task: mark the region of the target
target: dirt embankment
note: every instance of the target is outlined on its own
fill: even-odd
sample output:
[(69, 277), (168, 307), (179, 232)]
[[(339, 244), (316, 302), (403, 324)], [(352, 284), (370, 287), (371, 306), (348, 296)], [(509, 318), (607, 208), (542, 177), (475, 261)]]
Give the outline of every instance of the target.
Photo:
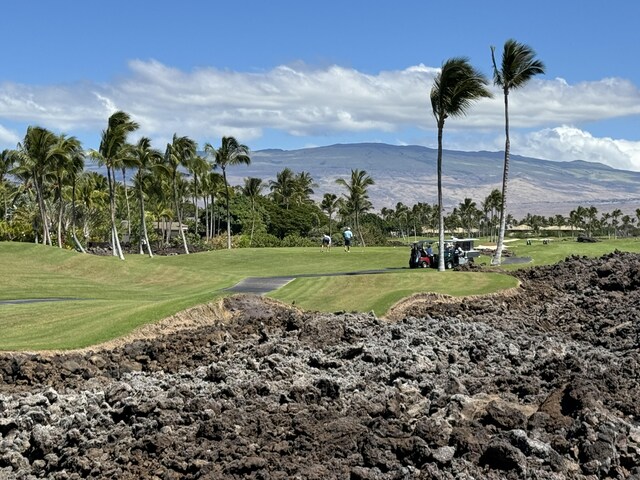
[(68, 354), (0, 354), (0, 478), (255, 479), (491, 479), (640, 478), (640, 255), (617, 253), (594, 259), (574, 257), (556, 265), (515, 272), (522, 283), (517, 293), (459, 300), (438, 296), (425, 296), (400, 303), (387, 321), (371, 315), (306, 313), (253, 295), (228, 298), (219, 306), (207, 307), (122, 344)]

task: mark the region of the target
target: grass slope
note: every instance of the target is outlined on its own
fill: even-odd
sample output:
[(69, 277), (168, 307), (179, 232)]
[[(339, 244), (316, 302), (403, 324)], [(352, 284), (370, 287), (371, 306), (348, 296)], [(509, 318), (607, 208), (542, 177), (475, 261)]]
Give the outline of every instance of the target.
[[(140, 325), (160, 320), (189, 307), (214, 300), (225, 294), (224, 289), (249, 276), (266, 277), (270, 276), (344, 272), (392, 268), (399, 269), (389, 274), (300, 278), (270, 295), (308, 309), (326, 311), (374, 311), (381, 316), (396, 301), (415, 292), (430, 291), (459, 295), (488, 293), (512, 286), (513, 278), (493, 273), (437, 272), (433, 270), (406, 270), (408, 248), (379, 248), (353, 249), (349, 255), (336, 248), (330, 253), (321, 253), (318, 248), (254, 249), (228, 250), (150, 259), (144, 256), (131, 255), (123, 262), (113, 257), (98, 257), (32, 244), (0, 242), (0, 300), (67, 297), (73, 301), (0, 305), (0, 350), (26, 350), (71, 349), (93, 345), (127, 334)], [(553, 263), (580, 249), (584, 254), (597, 255), (619, 249), (640, 252), (640, 242), (620, 241), (594, 244), (555, 242), (549, 245), (511, 246), (521, 255), (533, 255), (537, 263)]]

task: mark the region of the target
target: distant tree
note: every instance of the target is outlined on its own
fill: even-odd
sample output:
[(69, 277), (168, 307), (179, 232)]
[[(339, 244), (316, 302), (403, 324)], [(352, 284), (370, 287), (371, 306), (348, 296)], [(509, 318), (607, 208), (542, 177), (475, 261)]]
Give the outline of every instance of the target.
[(465, 198), (463, 202), (459, 204), (458, 209), (459, 214), (462, 226), (467, 232), (467, 236), (471, 238), (471, 231), (473, 227), (476, 223), (478, 218), (481, 213), (476, 207), (476, 203), (470, 198)]
[(130, 153), (130, 147), (127, 143), (127, 135), (138, 129), (139, 125), (131, 119), (129, 115), (121, 110), (113, 114), (109, 117), (107, 129), (102, 132), (100, 147), (97, 151), (93, 150), (89, 153), (101, 165), (105, 166), (107, 170), (107, 177), (109, 192), (109, 201), (111, 221), (111, 234), (114, 256), (118, 256), (123, 261), (124, 257), (119, 239), (119, 235), (116, 222), (116, 203), (115, 199), (116, 185), (115, 171), (121, 166)]
[(430, 95), (432, 110), (437, 122), (438, 140), (437, 168), (438, 190), (439, 240), (439, 260), (438, 271), (445, 271), (444, 254), (444, 224), (442, 190), (442, 140), (445, 120), (450, 117), (457, 117), (465, 115), (473, 102), (482, 98), (492, 96), (486, 86), (488, 82), (484, 75), (471, 66), (466, 58), (459, 57), (447, 60), (443, 65), (441, 70), (435, 79)]
[(332, 216), (337, 212), (338, 206), (338, 199), (336, 194), (330, 193), (325, 193), (320, 206), (323, 212), (327, 214), (329, 221), (329, 236), (333, 235), (332, 234)]
[(249, 246), (251, 247), (253, 240), (254, 231), (255, 227), (255, 204), (257, 199), (260, 195), (264, 187), (263, 180), (259, 178), (250, 177), (244, 179), (243, 194), (250, 200), (251, 206), (251, 210), (252, 222), (251, 229)]
[(178, 221), (180, 233), (183, 241), (183, 246), (185, 254), (189, 254), (188, 245), (183, 227), (181, 201), (182, 197), (179, 193), (179, 188), (181, 177), (178, 167), (187, 167), (190, 163), (196, 154), (197, 146), (196, 142), (186, 136), (180, 137), (175, 133), (171, 143), (167, 144), (164, 156), (164, 162), (170, 175), (173, 192), (174, 204)]
[(502, 202), (500, 210), (500, 227), (495, 255), (492, 260), (492, 264), (500, 265), (506, 227), (506, 213), (507, 187), (509, 168), (510, 145), (509, 126), (509, 107), (508, 100), (510, 91), (523, 86), (536, 75), (545, 73), (545, 65), (540, 61), (535, 59), (535, 53), (533, 49), (510, 38), (504, 45), (501, 67), (497, 67), (495, 56), (495, 47), (491, 47), (494, 76), (494, 84), (502, 88), (504, 95), (505, 127), (505, 148), (502, 191)]
[(59, 248), (62, 248), (64, 243), (63, 234), (63, 217), (64, 213), (63, 192), (63, 188), (66, 184), (72, 186), (72, 236), (77, 248), (84, 251), (75, 234), (75, 187), (77, 176), (81, 173), (84, 168), (84, 155), (80, 141), (75, 137), (69, 137), (63, 134), (59, 136), (50, 154), (52, 172), (55, 177), (55, 194), (58, 204), (57, 239)]
[(366, 246), (364, 240), (362, 233), (360, 229), (360, 224), (359, 220), (361, 215), (371, 209), (372, 205), (368, 198), (368, 187), (375, 184), (374, 180), (369, 176), (365, 170), (352, 169), (351, 174), (350, 181), (340, 178), (336, 179), (336, 183), (343, 186), (347, 189), (347, 193), (343, 194), (345, 198), (347, 210), (354, 215), (355, 227), (359, 235), (362, 246)]
[(215, 149), (210, 143), (205, 143), (205, 152), (214, 157), (214, 168), (220, 168), (222, 172), (225, 190), (227, 229), (227, 248), (231, 250), (231, 226), (229, 204), (230, 192), (226, 174), (226, 170), (228, 166), (244, 164), (250, 164), (251, 160), (248, 146), (239, 143), (234, 137), (223, 137), (219, 148)]
[(14, 151), (9, 149), (4, 149), (0, 154), (0, 190), (2, 191), (3, 201), (3, 214), (5, 221), (8, 220), (7, 188), (5, 184), (5, 180), (7, 176), (12, 169), (16, 158), (16, 155)]
[(276, 174), (276, 179), (269, 182), (269, 187), (272, 199), (279, 205), (284, 206), (287, 210), (292, 202), (296, 186), (296, 177), (293, 171), (289, 168), (285, 168)]
[(140, 239), (139, 250), (142, 255), (144, 247), (147, 249), (147, 253), (150, 258), (153, 258), (153, 254), (146, 225), (145, 195), (145, 186), (149, 181), (151, 176), (156, 172), (161, 170), (168, 174), (166, 167), (162, 162), (163, 157), (159, 150), (152, 148), (150, 139), (146, 137), (141, 137), (133, 150), (132, 155), (137, 165), (137, 172), (134, 178), (134, 183), (137, 188), (140, 211)]

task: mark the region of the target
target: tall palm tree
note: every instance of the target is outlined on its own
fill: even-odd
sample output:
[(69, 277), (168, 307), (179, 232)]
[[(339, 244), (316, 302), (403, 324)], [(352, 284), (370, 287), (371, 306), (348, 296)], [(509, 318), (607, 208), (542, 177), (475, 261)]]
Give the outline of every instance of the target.
[(501, 67), (497, 67), (495, 56), (495, 47), (491, 46), (494, 84), (502, 88), (504, 96), (505, 124), (505, 148), (502, 191), (502, 202), (500, 210), (500, 226), (495, 256), (492, 260), (492, 264), (500, 265), (506, 227), (506, 213), (507, 187), (509, 168), (510, 142), (509, 129), (509, 114), (508, 101), (510, 91), (526, 85), (534, 76), (545, 72), (545, 65), (539, 60), (535, 59), (535, 52), (532, 48), (509, 38), (504, 45)]
[(229, 200), (230, 196), (229, 187), (226, 175), (226, 170), (228, 166), (244, 164), (249, 165), (251, 161), (250, 157), (249, 148), (245, 145), (241, 144), (233, 137), (222, 137), (221, 146), (216, 150), (210, 143), (205, 144), (205, 152), (214, 157), (214, 168), (221, 168), (225, 187), (225, 191), (227, 230), (227, 247), (231, 250), (231, 234), (230, 219)]
[(84, 168), (84, 155), (80, 141), (75, 137), (68, 137), (62, 133), (59, 137), (51, 152), (52, 167), (56, 180), (55, 184), (56, 196), (58, 200), (58, 208), (57, 239), (59, 248), (63, 248), (62, 222), (64, 211), (62, 190), (65, 183), (71, 184), (72, 188), (72, 236), (77, 248), (84, 253), (84, 250), (75, 233), (75, 190), (77, 178)]
[(17, 154), (18, 167), (13, 172), (26, 184), (32, 184), (35, 192), (40, 216), (40, 221), (43, 232), (42, 244), (52, 245), (49, 219), (46, 202), (47, 186), (52, 176), (52, 154), (58, 138), (55, 134), (45, 128), (34, 126), (29, 126), (22, 143), (18, 145)]
[(145, 205), (145, 197), (144, 186), (148, 178), (154, 171), (162, 169), (167, 174), (166, 167), (162, 162), (163, 157), (160, 151), (151, 147), (151, 143), (150, 139), (146, 137), (140, 138), (132, 152), (132, 155), (137, 165), (137, 172), (134, 178), (134, 183), (137, 187), (140, 212), (140, 240), (139, 251), (143, 254), (143, 247), (147, 248), (147, 253), (150, 258), (153, 258), (153, 254), (149, 240), (146, 222)]
[(337, 212), (338, 206), (338, 199), (336, 194), (330, 193), (325, 193), (320, 206), (322, 210), (327, 213), (329, 221), (329, 236), (333, 235), (332, 234), (332, 218), (333, 214)]
[(116, 210), (115, 194), (116, 190), (116, 181), (115, 172), (123, 163), (125, 158), (130, 156), (130, 147), (127, 142), (127, 136), (139, 128), (139, 125), (130, 118), (129, 114), (122, 111), (118, 111), (109, 116), (107, 129), (102, 131), (100, 147), (98, 151), (94, 150), (90, 151), (90, 155), (97, 160), (100, 165), (106, 166), (107, 170), (107, 178), (109, 190), (109, 201), (111, 221), (111, 233), (114, 256), (118, 256), (121, 260), (125, 260), (120, 243), (115, 214)]
[(369, 176), (365, 170), (352, 169), (351, 174), (350, 181), (340, 178), (336, 179), (336, 183), (343, 186), (347, 189), (347, 193), (343, 195), (346, 201), (347, 210), (354, 215), (355, 228), (360, 238), (362, 247), (366, 246), (364, 240), (360, 227), (359, 219), (361, 215), (371, 209), (372, 205), (368, 198), (368, 187), (375, 184), (374, 180)]
[(171, 144), (167, 144), (164, 160), (170, 174), (173, 191), (174, 203), (178, 220), (179, 228), (183, 242), (185, 254), (189, 254), (186, 238), (182, 225), (182, 221), (181, 196), (178, 189), (180, 173), (177, 169), (181, 166), (187, 167), (196, 153), (197, 147), (196, 142), (186, 136), (179, 137), (175, 133)]
[(261, 193), (264, 187), (262, 179), (253, 177), (249, 177), (244, 180), (243, 194), (250, 199), (251, 205), (252, 217), (252, 221), (249, 246), (251, 247), (254, 233), (255, 223), (255, 204), (256, 200)]
[(198, 202), (200, 197), (202, 180), (211, 169), (212, 165), (207, 160), (207, 159), (199, 155), (194, 155), (188, 165), (188, 168), (193, 177), (193, 192), (195, 211), (195, 225), (194, 230), (197, 235), (199, 231), (199, 213)]
[(444, 125), (447, 118), (464, 116), (474, 101), (492, 96), (486, 86), (488, 82), (485, 76), (470, 65), (468, 59), (461, 57), (454, 57), (444, 63), (441, 70), (435, 79), (430, 95), (432, 110), (437, 122), (438, 139), (437, 169), (439, 224), (439, 271), (445, 271), (444, 254), (444, 221), (442, 195), (442, 141)]

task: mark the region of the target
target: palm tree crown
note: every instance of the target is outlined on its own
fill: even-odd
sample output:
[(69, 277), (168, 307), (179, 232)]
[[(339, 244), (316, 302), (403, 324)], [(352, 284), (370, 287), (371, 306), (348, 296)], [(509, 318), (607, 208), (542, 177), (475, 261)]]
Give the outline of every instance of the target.
[(444, 256), (444, 223), (442, 193), (442, 139), (445, 120), (450, 116), (455, 117), (464, 116), (473, 102), (485, 97), (489, 99), (492, 95), (486, 87), (488, 81), (485, 76), (470, 65), (468, 59), (461, 57), (455, 57), (446, 61), (436, 78), (430, 94), (432, 110), (437, 122), (438, 136), (437, 170), (438, 192), (439, 240), (440, 251), (438, 268), (441, 272), (445, 269)]
[(509, 38), (505, 43), (503, 51), (503, 55), (500, 69), (497, 68), (495, 57), (495, 47), (491, 46), (492, 57), (494, 72), (494, 85), (501, 86), (507, 95), (509, 91), (523, 86), (534, 76), (545, 72), (545, 66), (542, 61), (535, 59), (536, 52), (530, 47)]
[(494, 84), (503, 88), (504, 97), (505, 125), (505, 140), (502, 194), (500, 210), (500, 225), (495, 255), (492, 261), (493, 264), (500, 264), (506, 226), (506, 208), (510, 150), (508, 97), (510, 90), (524, 86), (533, 76), (544, 73), (545, 67), (543, 63), (535, 58), (535, 51), (531, 48), (512, 39), (505, 41), (502, 60), (501, 69), (497, 67), (495, 56), (495, 47), (491, 47), (494, 76)]

